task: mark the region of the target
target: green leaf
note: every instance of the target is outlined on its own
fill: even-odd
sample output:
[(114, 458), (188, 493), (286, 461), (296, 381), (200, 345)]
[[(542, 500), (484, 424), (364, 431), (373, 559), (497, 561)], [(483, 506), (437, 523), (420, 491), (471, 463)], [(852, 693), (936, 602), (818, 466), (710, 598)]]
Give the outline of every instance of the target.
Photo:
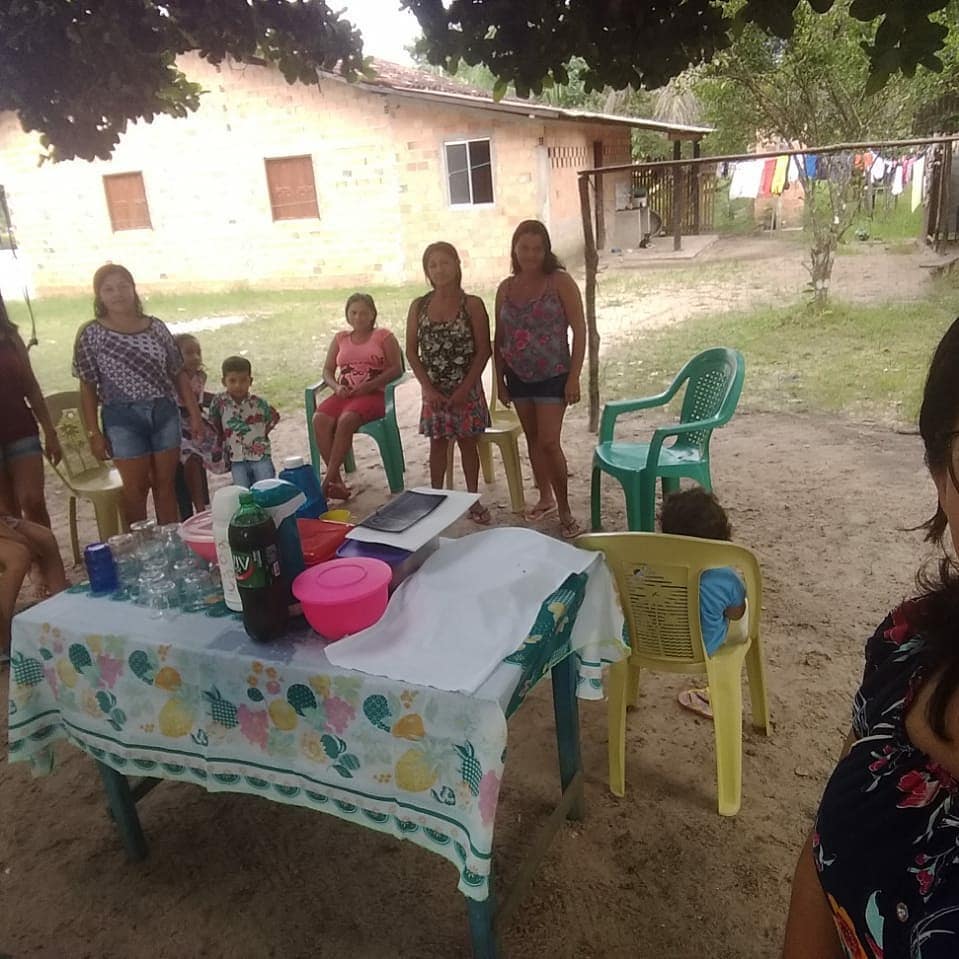
[(492, 94), (494, 101), (498, 102), (501, 101), (506, 94), (509, 86), (509, 82), (503, 79), (498, 79), (493, 88)]

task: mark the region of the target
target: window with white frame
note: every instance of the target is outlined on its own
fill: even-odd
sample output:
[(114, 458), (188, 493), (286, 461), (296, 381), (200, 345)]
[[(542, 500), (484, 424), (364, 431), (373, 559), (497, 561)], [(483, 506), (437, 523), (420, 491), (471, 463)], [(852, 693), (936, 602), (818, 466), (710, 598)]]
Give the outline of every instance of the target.
[(473, 205), (493, 203), (493, 192), (490, 139), (452, 141), (445, 143), (446, 170), (448, 183), (450, 205)]

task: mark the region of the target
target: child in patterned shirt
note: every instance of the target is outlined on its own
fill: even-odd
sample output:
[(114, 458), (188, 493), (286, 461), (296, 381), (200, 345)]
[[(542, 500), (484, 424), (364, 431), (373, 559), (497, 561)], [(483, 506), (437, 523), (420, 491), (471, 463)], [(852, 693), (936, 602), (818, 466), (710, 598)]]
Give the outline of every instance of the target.
[(275, 477), (275, 469), (272, 461), (269, 434), (279, 421), (279, 414), (267, 401), (250, 392), (253, 381), (251, 364), (245, 357), (232, 356), (224, 360), (222, 366), (222, 383), (225, 390), (214, 397), (210, 405), (209, 414), (210, 421), (221, 437), (226, 452), (230, 458), (233, 483), (249, 488), (254, 482)]

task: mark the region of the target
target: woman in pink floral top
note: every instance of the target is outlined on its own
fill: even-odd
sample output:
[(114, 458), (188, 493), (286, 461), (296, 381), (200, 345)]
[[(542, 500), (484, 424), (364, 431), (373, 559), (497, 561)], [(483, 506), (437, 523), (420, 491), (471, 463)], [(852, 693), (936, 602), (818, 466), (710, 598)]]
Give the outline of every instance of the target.
[[(815, 823), (796, 867), (783, 959), (828, 959), (845, 956), (859, 959), (953, 959), (959, 954), (959, 642), (959, 568), (954, 557), (944, 552), (936, 576), (920, 573), (920, 597), (902, 604), (886, 618), (866, 645), (864, 675), (854, 701), (851, 732), (844, 751), (826, 786)], [(941, 545), (948, 529), (953, 550), (959, 548), (959, 319), (941, 340), (929, 370), (919, 421), (927, 463), (939, 498), (936, 513), (925, 525), (928, 539)]]
[(576, 284), (552, 251), (549, 233), (541, 222), (527, 219), (516, 228), (511, 241), (512, 275), (500, 284), (495, 303), (496, 326), (494, 357), (499, 398), (508, 406), (512, 401), (525, 433), (539, 499), (526, 514), (527, 520), (538, 521), (558, 510), (562, 537), (569, 539), (583, 532), (568, 503), (567, 461), (560, 441), (567, 406), (580, 401), (580, 376), (585, 353), (586, 331), (581, 294)]

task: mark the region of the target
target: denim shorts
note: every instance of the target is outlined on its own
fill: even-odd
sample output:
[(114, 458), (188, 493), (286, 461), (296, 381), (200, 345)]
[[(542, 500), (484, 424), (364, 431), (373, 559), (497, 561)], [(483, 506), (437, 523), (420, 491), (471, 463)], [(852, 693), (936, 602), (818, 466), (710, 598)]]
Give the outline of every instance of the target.
[(154, 399), (129, 403), (109, 403), (102, 407), (103, 428), (114, 459), (132, 459), (181, 447), (181, 422), (177, 405), (169, 398), (162, 397)]
[(231, 464), (231, 472), (234, 485), (250, 488), (254, 483), (264, 479), (271, 479), (275, 477), (275, 468), (270, 456), (265, 456), (259, 460), (253, 461), (236, 461)]
[(34, 434), (6, 444), (0, 444), (0, 464), (13, 461), (22, 457), (37, 455), (42, 455), (43, 451), (38, 434)]
[(565, 391), (569, 373), (564, 373), (540, 381), (528, 382), (521, 379), (508, 367), (504, 370), (507, 388), (511, 401), (527, 401), (536, 404), (546, 404), (565, 403)]

